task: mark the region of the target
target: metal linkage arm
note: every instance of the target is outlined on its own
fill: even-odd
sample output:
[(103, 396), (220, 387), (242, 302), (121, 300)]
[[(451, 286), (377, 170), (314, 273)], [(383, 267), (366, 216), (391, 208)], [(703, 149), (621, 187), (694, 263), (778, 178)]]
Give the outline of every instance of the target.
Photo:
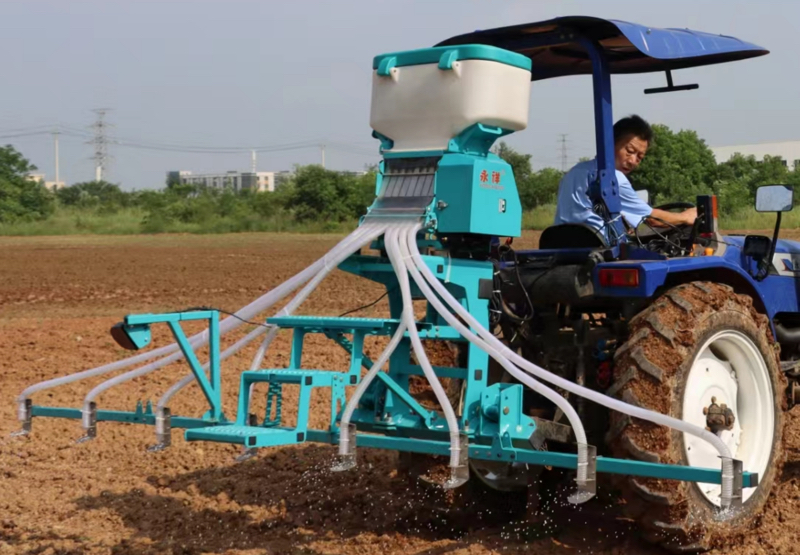
[[(91, 439), (96, 436), (96, 423), (107, 421), (154, 425), (159, 428), (159, 448), (168, 447), (170, 427), (194, 428), (227, 423), (222, 411), (220, 369), (220, 343), (219, 312), (207, 310), (174, 313), (129, 315), (125, 317), (123, 326), (149, 335), (149, 325), (163, 323), (168, 324), (173, 335), (185, 357), (209, 405), (209, 411), (201, 418), (170, 416), (168, 408), (163, 415), (154, 413), (148, 401), (146, 409), (139, 402), (135, 411), (122, 411), (98, 410), (91, 402), (89, 414), (84, 414), (83, 409), (64, 407), (51, 407), (34, 405), (28, 400), (25, 407), (26, 417), (23, 424), (25, 433), (30, 432), (32, 417), (68, 418), (82, 420), (90, 424), (83, 439)], [(207, 375), (184, 331), (181, 326), (182, 321), (208, 320), (209, 324), (209, 371)]]

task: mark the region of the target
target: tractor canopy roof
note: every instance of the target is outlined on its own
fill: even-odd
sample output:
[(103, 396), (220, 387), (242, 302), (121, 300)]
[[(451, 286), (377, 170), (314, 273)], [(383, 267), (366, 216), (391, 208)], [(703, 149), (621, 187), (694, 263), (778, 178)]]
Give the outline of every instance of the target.
[(640, 73), (671, 70), (740, 60), (768, 54), (769, 50), (733, 37), (699, 32), (686, 29), (657, 28), (621, 21), (582, 16), (556, 18), (551, 20), (478, 31), (453, 37), (441, 42), (436, 46), (446, 46), (466, 44), (487, 44), (520, 53), (530, 58), (533, 64), (532, 81), (568, 75), (592, 74), (592, 62), (581, 41), (593, 41), (604, 54), (611, 74)]

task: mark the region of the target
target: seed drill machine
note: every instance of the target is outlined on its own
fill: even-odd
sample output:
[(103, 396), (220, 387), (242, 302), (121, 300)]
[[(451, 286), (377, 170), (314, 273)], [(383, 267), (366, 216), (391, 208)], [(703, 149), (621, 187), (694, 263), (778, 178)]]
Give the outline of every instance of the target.
[[(17, 399), (24, 434), (35, 417), (80, 418), (88, 440), (96, 436), (101, 421), (155, 425), (158, 450), (169, 447), (173, 428), (184, 429), (185, 440), (237, 443), (247, 450), (315, 442), (337, 445), (336, 471), (357, 467), (360, 448), (387, 449), (418, 457), (447, 456), (449, 473), (443, 487), (460, 489), (468, 479), (508, 493), (525, 491), (546, 466), (574, 471), (569, 502), (582, 503), (594, 496), (597, 485), (618, 489), (647, 539), (675, 551), (706, 549), (724, 532), (745, 529), (763, 508), (782, 466), (783, 411), (795, 397), (800, 326), (797, 273), (800, 266), (800, 244), (779, 240), (780, 213), (793, 207), (792, 189), (779, 184), (757, 190), (756, 210), (778, 212), (774, 236), (722, 236), (717, 229), (717, 201), (713, 195), (697, 197), (698, 218), (693, 226), (624, 228), (613, 155), (611, 74), (665, 72), (668, 85), (645, 93), (674, 92), (698, 87), (673, 83), (673, 70), (765, 56), (767, 50), (731, 37), (586, 17), (564, 18), (475, 32), (448, 39), (433, 47), (385, 54), (374, 57), (371, 122), (381, 155), (374, 202), (356, 230), (314, 265), (236, 313), (240, 319), (252, 319), (300, 287), (290, 304), (224, 350), (221, 338), (243, 323), (213, 310), (128, 316), (111, 331), (120, 344), (133, 350), (149, 347), (151, 325), (168, 324), (177, 343), (143, 351), (129, 359), (29, 387)], [(605, 226), (600, 230), (575, 223), (545, 229), (538, 250), (513, 252), (506, 239), (521, 235), (521, 207), (511, 167), (490, 150), (499, 138), (527, 127), (531, 83), (574, 75), (592, 75), (597, 162), (588, 193)], [(337, 268), (386, 286), (390, 309), (385, 318), (297, 316), (293, 311), (328, 273)], [(192, 373), (167, 391), (157, 404), (126, 412), (99, 408), (101, 392), (185, 357)], [(220, 397), (222, 360), (256, 339), (262, 340), (250, 368), (242, 372), (235, 417), (225, 418)], [(139, 365), (93, 388), (79, 409), (34, 405), (36, 392), (70, 382)], [(304, 367), (304, 337), (320, 333), (351, 354), (345, 371)], [(198, 384), (209, 404), (203, 416), (171, 414), (168, 401), (189, 382)], [(278, 330), (292, 330), (291, 354), (287, 368), (264, 368), (263, 356)], [(459, 345), (459, 364), (448, 368), (430, 364), (423, 342), (444, 341)], [(309, 428), (310, 397), (315, 388), (329, 391), (331, 402), (327, 427)], [(297, 422), (288, 426), (280, 414), (287, 383), (299, 387)], [(408, 387), (414, 375), (428, 380), (439, 408), (424, 407)], [(362, 348), (367, 335), (391, 338), (379, 358), (371, 361)], [(188, 320), (208, 321), (206, 332), (188, 338), (180, 324)], [(266, 415), (252, 415), (252, 395), (267, 395)], [(442, 377), (459, 386), (456, 403), (439, 381)], [(414, 299), (428, 302), (424, 318), (414, 316)], [(202, 365), (195, 351), (208, 343), (210, 359)], [(360, 254), (367, 245), (379, 255)]]

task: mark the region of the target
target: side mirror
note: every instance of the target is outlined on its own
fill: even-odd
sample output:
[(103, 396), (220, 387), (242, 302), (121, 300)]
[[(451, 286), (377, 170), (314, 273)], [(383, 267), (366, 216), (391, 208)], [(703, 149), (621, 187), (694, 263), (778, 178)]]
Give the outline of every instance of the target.
[(641, 190), (636, 190), (635, 192), (636, 194), (639, 198), (641, 200), (645, 203), (649, 204), (649, 192), (645, 189)]
[(791, 211), (793, 207), (793, 187), (786, 185), (766, 185), (757, 188), (755, 203), (755, 208), (757, 212), (782, 212)]

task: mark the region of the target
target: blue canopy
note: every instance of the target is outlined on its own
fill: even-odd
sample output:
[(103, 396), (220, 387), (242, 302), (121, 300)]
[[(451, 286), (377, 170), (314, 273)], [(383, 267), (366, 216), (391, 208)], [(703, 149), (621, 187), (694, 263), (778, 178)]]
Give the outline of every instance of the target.
[(485, 44), (499, 47), (528, 56), (533, 64), (532, 79), (537, 80), (568, 75), (592, 74), (592, 64), (586, 51), (579, 41), (587, 39), (596, 42), (605, 55), (611, 73), (639, 73), (671, 70), (740, 60), (768, 54), (768, 50), (732, 37), (692, 31), (687, 29), (660, 29), (621, 21), (582, 16), (556, 18), (551, 20), (479, 31), (453, 37), (441, 42), (437, 46), (468, 44)]

